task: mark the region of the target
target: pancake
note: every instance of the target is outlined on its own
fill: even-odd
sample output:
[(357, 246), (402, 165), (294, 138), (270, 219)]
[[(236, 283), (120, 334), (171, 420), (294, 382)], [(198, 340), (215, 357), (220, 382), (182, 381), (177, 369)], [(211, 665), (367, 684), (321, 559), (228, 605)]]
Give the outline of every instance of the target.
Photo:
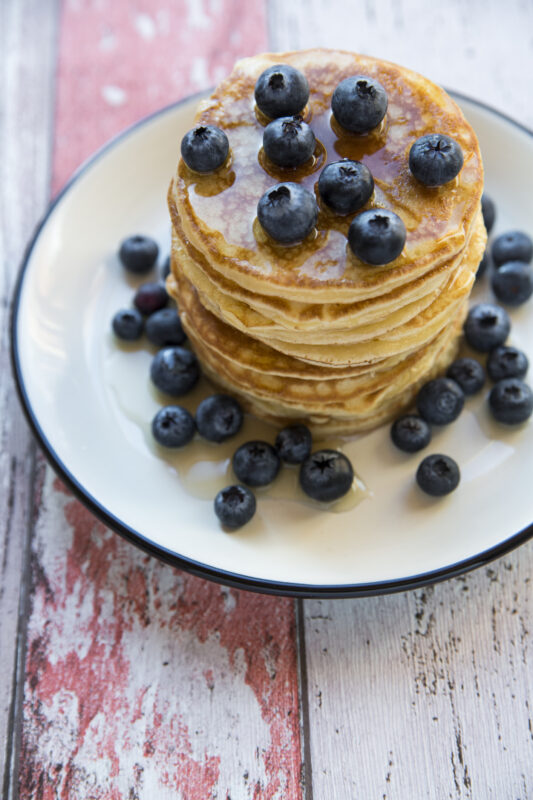
[[(317, 49), (293, 53), (260, 55), (238, 62), (230, 76), (199, 107), (194, 123), (218, 126), (229, 136), (230, 160), (214, 173), (199, 175), (180, 161), (169, 188), (168, 202), (172, 225), (171, 273), (166, 284), (178, 303), (183, 324), (206, 374), (222, 388), (240, 397), (247, 409), (278, 424), (297, 419), (327, 433), (350, 433), (375, 427), (407, 407), (421, 384), (445, 369), (456, 353), (468, 298), (487, 239), (479, 205), (483, 186), (483, 169), (476, 136), (458, 107), (444, 91), (420, 75), (390, 63), (346, 52)], [(364, 162), (372, 172), (376, 190), (364, 208), (386, 208), (401, 216), (408, 233), (403, 251), (395, 261), (382, 267), (368, 266), (354, 256), (347, 243), (347, 231), (355, 214), (340, 217), (321, 205), (316, 185), (323, 166), (344, 157)], [(262, 153), (262, 135), (268, 120), (254, 106), (254, 89), (257, 78), (268, 66), (288, 62), (306, 75), (310, 89), (309, 103), (302, 113), (318, 139), (313, 158), (300, 168), (275, 167)], [(257, 201), (275, 183), (294, 180), (316, 194), (319, 210), (316, 228), (303, 242), (289, 246), (277, 244), (263, 231), (256, 217)], [(356, 73), (374, 77), (386, 88), (389, 104), (385, 119), (371, 134), (357, 135), (341, 130), (331, 115), (331, 95), (340, 81)], [(408, 164), (409, 149), (418, 137), (435, 132), (452, 136), (461, 146), (465, 162), (456, 179), (438, 188), (426, 188), (411, 175)]]
[(469, 291), (483, 253), (485, 238), (483, 221), (479, 213), (471, 243), (446, 273), (446, 283), (436, 288), (431, 284), (428, 292), (417, 297), (400, 297), (398, 291), (391, 293), (393, 297), (385, 297), (378, 308), (370, 301), (349, 305), (351, 313), (336, 319), (334, 324), (315, 325), (311, 328), (301, 326), (297, 324), (290, 326), (288, 321), (273, 320), (241, 300), (221, 291), (187, 257), (177, 238), (173, 246), (182, 271), (197, 288), (202, 302), (211, 312), (234, 327), (267, 343), (275, 340), (279, 349), (290, 354), (291, 350), (283, 350), (283, 343), (300, 343), (305, 339), (305, 346), (360, 342), (372, 340), (379, 336), (387, 338), (387, 332), (393, 331), (393, 339), (398, 340), (404, 331), (408, 332), (410, 324), (419, 327), (420, 315), (426, 310), (433, 319), (453, 302), (459, 293)]

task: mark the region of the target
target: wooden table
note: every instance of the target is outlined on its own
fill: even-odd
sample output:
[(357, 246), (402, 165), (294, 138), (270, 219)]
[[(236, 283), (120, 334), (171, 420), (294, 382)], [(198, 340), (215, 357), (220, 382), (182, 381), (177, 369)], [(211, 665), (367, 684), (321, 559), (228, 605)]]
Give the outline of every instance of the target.
[(317, 45), (338, 46), (387, 58), (414, 68), (445, 85), (489, 103), (533, 129), (533, 5), (526, 0), (449, 2), (432, 6), (422, 0), (345, 1), (147, 0), (3, 0), (1, 5), (3, 281), (0, 414), (1, 433), (0, 606), (0, 782), (3, 798), (239, 800), (243, 798), (398, 800), (461, 798), (525, 800), (533, 797), (533, 720), (531, 655), (533, 542), (469, 575), (431, 587), (392, 596), (338, 601), (272, 598), (229, 589), (178, 572), (145, 555), (102, 526), (60, 484), (33, 443), (17, 403), (9, 373), (7, 325), (9, 299), (24, 246), (49, 200), (79, 163), (110, 136), (148, 112), (217, 81), (240, 55)]

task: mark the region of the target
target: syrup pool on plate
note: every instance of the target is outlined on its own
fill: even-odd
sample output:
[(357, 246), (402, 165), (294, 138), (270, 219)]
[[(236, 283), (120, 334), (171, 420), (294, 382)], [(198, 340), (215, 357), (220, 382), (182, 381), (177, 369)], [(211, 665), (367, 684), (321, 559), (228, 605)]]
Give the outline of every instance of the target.
[[(213, 500), (219, 490), (237, 481), (231, 466), (232, 455), (242, 443), (252, 440), (262, 440), (274, 443), (279, 428), (246, 413), (242, 430), (235, 436), (220, 444), (210, 442), (197, 435), (186, 447), (174, 449), (159, 446), (152, 436), (151, 427), (152, 419), (161, 407), (170, 404), (181, 405), (194, 414), (200, 402), (206, 397), (218, 391), (203, 376), (192, 391), (183, 397), (172, 398), (158, 391), (151, 381), (149, 375), (151, 362), (157, 350), (147, 342), (128, 344), (121, 343), (110, 333), (105, 344), (105, 375), (112, 394), (120, 423), (131, 442), (138, 447), (147, 448), (158, 458), (164, 460), (190, 495), (203, 500)], [(258, 500), (279, 500), (303, 503), (320, 511), (328, 510), (338, 513), (350, 511), (372, 493), (356, 471), (351, 489), (345, 496), (332, 503), (322, 503), (307, 497), (300, 487), (298, 479), (299, 467), (283, 464), (274, 482), (268, 486), (254, 489)], [(344, 452), (353, 463), (356, 455), (354, 450), (355, 438), (336, 438), (317, 439), (313, 444), (313, 451), (328, 448)]]

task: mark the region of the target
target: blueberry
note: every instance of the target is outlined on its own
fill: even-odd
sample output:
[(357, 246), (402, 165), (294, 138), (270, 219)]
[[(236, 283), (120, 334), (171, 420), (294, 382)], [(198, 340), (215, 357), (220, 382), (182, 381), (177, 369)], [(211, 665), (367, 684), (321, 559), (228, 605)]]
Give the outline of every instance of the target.
[(501, 266), (493, 272), (491, 279), (491, 287), (497, 299), (501, 302), (511, 306), (519, 306), (528, 300), (531, 296), (533, 292), (533, 272), (530, 266), (522, 261), (509, 261)]
[(431, 429), (428, 423), (421, 417), (415, 414), (408, 414), (395, 420), (391, 428), (390, 434), (393, 443), (402, 451), (410, 453), (419, 451), (428, 445), (431, 439)]
[(527, 372), (529, 365), (528, 358), (524, 352), (514, 347), (501, 345), (490, 351), (487, 362), (487, 371), (491, 380), (498, 381), (508, 378), (523, 378)]
[(480, 303), (470, 309), (464, 325), (464, 331), (467, 342), (473, 349), (483, 352), (488, 352), (494, 347), (504, 343), (510, 331), (510, 319), (506, 311), (500, 306), (488, 303)]
[(352, 220), (348, 233), (348, 242), (354, 254), (363, 261), (372, 265), (381, 265), (389, 263), (399, 256), (404, 246), (406, 238), (406, 230), (403, 221), (393, 212), (386, 209), (371, 209), (361, 213)]
[(533, 411), (533, 393), (529, 385), (518, 378), (506, 378), (496, 383), (489, 395), (489, 405), (492, 413), (496, 420), (505, 424), (519, 424), (526, 421), (531, 415)]
[(256, 498), (252, 491), (246, 487), (241, 485), (233, 485), (221, 490), (215, 497), (214, 506), (215, 513), (222, 524), (230, 528), (236, 529), (241, 527), (247, 523), (254, 516), (256, 509)]
[(273, 121), (265, 128), (263, 136), (263, 149), (268, 158), (275, 164), (282, 167), (295, 167), (305, 163), (313, 154), (315, 147), (315, 137), (311, 127), (298, 116), (291, 117), (281, 117)]
[(159, 390), (173, 396), (181, 396), (190, 391), (198, 381), (200, 374), (197, 358), (191, 351), (178, 346), (163, 348), (153, 358), (150, 371), (152, 381)]
[(423, 385), (418, 394), (416, 402), (419, 413), (429, 423), (440, 425), (449, 424), (459, 416), (464, 406), (464, 393), (460, 386), (455, 380), (448, 378), (436, 378)]
[(478, 266), (476, 273), (475, 279), (477, 280), (482, 277), (490, 266), (492, 260), (488, 248), (484, 253), (484, 254)]
[(124, 240), (121, 244), (119, 251), (119, 258), (124, 267), (129, 271), (136, 274), (144, 274), (151, 270), (157, 259), (159, 250), (157, 243), (152, 238), (141, 235), (135, 235)]
[(222, 166), (226, 161), (229, 151), (229, 142), (225, 133), (217, 127), (209, 125), (205, 126), (199, 125), (186, 133), (181, 142), (181, 154), (187, 166), (194, 171), (201, 173), (211, 172)]
[(307, 457), (301, 464), (299, 475), (300, 486), (307, 495), (313, 499), (325, 502), (335, 501), (346, 494), (352, 486), (354, 475), (352, 464), (344, 454), (332, 449), (325, 449), (316, 452)]
[(164, 308), (150, 315), (146, 321), (145, 327), (146, 335), (150, 342), (160, 347), (182, 344), (186, 338), (185, 332), (183, 330), (177, 310), (174, 308)]
[(238, 433), (243, 423), (243, 411), (237, 400), (227, 395), (218, 394), (205, 398), (199, 405), (196, 412), (196, 423), (200, 435), (211, 442), (222, 442)]
[(152, 433), (156, 441), (163, 446), (172, 448), (177, 447), (182, 447), (192, 440), (195, 432), (195, 423), (193, 417), (185, 408), (175, 405), (169, 405), (160, 409), (152, 420)]
[(112, 323), (112, 327), (116, 336), (127, 341), (133, 341), (139, 339), (143, 333), (144, 321), (142, 316), (137, 309), (121, 309), (113, 316)]
[(449, 182), (457, 176), (463, 165), (463, 155), (460, 145), (453, 139), (447, 135), (434, 133), (423, 136), (416, 140), (409, 151), (409, 167), (414, 177), (423, 184), (430, 187), (436, 187)]
[(355, 212), (365, 205), (372, 195), (374, 190), (374, 182), (373, 177), (368, 167), (360, 162), (346, 159), (328, 164), (322, 171), (318, 181), (318, 191), (324, 203), (336, 213), (344, 215)]
[(485, 382), (485, 372), (480, 362), (475, 359), (467, 357), (456, 359), (449, 367), (447, 373), (447, 377), (453, 379), (460, 387), (465, 395), (472, 395), (480, 391)]
[(146, 316), (158, 311), (167, 305), (169, 297), (163, 284), (155, 282), (148, 282), (141, 285), (137, 290), (134, 296), (134, 304), (139, 311)]
[(277, 451), (283, 461), (289, 464), (296, 464), (300, 463), (309, 456), (312, 446), (312, 436), (310, 431), (305, 425), (300, 424), (286, 427), (279, 432), (276, 438), (275, 445)]
[(233, 457), (233, 469), (238, 479), (249, 486), (263, 486), (272, 482), (278, 474), (281, 464), (280, 458), (273, 446), (264, 441), (249, 441), (240, 446), (236, 451)]
[(496, 212), (495, 204), (492, 199), (484, 192), (481, 199), (481, 207), (483, 219), (487, 233), (488, 235), (491, 231), (495, 222)]
[(494, 241), (492, 245), (492, 256), (495, 266), (498, 267), (502, 264), (512, 261), (519, 261), (529, 263), (533, 256), (533, 243), (530, 237), (526, 234), (520, 231), (509, 231), (498, 236)]
[(332, 111), (336, 120), (340, 126), (349, 131), (361, 134), (367, 133), (376, 127), (383, 119), (387, 110), (388, 100), (384, 87), (376, 80), (368, 76), (356, 75), (345, 79), (338, 84), (334, 91), (331, 102)]
[(161, 266), (161, 278), (164, 282), (169, 275), (171, 270), (171, 262), (170, 255), (168, 255)]
[(256, 83), (254, 93), (256, 103), (261, 112), (271, 119), (298, 114), (304, 109), (309, 97), (309, 88), (307, 80), (303, 74), (289, 65), (280, 64), (269, 67), (261, 74)]
[(275, 240), (284, 244), (289, 244), (301, 241), (309, 234), (314, 227), (317, 220), (318, 210), (314, 195), (295, 182), (288, 182), (278, 184), (264, 193), (257, 206), (257, 215), (260, 223), (267, 233)]
[(446, 495), (451, 492), (458, 486), (460, 479), (460, 473), (458, 465), (451, 457), (440, 454), (432, 454), (423, 459), (417, 470), (416, 477), (417, 482), (420, 488), (429, 495), (437, 497)]

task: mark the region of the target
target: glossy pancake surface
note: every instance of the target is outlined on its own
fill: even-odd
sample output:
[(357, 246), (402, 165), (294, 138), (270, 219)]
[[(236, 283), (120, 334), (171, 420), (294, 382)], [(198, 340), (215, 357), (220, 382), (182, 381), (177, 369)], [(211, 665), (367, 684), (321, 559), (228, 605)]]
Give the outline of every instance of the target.
[[(228, 134), (231, 159), (215, 173), (198, 176), (180, 160), (167, 199), (173, 226), (169, 291), (177, 300), (184, 327), (207, 375), (222, 388), (239, 396), (248, 410), (280, 424), (297, 419), (324, 433), (349, 433), (370, 429), (402, 411), (413, 399), (421, 384), (443, 371), (455, 355), (471, 289), (487, 239), (480, 208), (483, 172), (476, 136), (456, 105), (443, 90), (416, 73), (383, 61), (337, 51), (317, 50), (283, 54), (268, 54), (243, 60), (198, 109), (197, 124), (215, 124)], [(397, 260), (381, 267), (366, 266), (353, 255), (347, 243), (348, 226), (355, 215), (337, 216), (321, 204), (316, 185), (324, 164), (346, 157), (368, 164), (375, 181), (375, 191), (364, 208), (389, 208), (401, 217), (407, 228), (406, 245)], [(274, 167), (262, 153), (262, 134), (267, 121), (255, 107), (253, 90), (257, 79), (266, 66), (287, 62), (304, 72), (310, 85), (310, 99), (303, 113), (318, 139), (314, 157), (305, 166), (293, 169)], [(315, 231), (299, 244), (284, 247), (270, 239), (256, 220), (257, 201), (269, 187), (286, 180), (299, 182), (316, 195), (320, 210)], [(340, 81), (353, 74), (372, 75), (385, 86), (389, 100), (387, 115), (375, 131), (363, 136), (341, 131), (330, 112), (331, 95)], [(429, 190), (410, 175), (408, 163), (409, 148), (419, 136), (432, 132), (451, 134), (463, 149), (464, 165), (458, 176), (446, 185)]]
[[(197, 175), (180, 160), (171, 195), (171, 205), (179, 216), (186, 239), (203, 254), (214, 268), (248, 289), (277, 295), (283, 286), (283, 296), (313, 300), (324, 291), (327, 302), (363, 299), (404, 283), (458, 252), (464, 245), (479, 203), (482, 187), (482, 166), (476, 137), (457, 106), (444, 91), (420, 75), (384, 61), (337, 51), (314, 50), (287, 54), (268, 54), (239, 61), (232, 73), (201, 106), (197, 115), (197, 124), (213, 124), (223, 129), (229, 138), (231, 153), (230, 165), (213, 175)], [(256, 219), (257, 202), (265, 191), (280, 181), (295, 180), (313, 192), (323, 165), (344, 157), (360, 160), (368, 166), (375, 179), (375, 192), (366, 207), (385, 207), (399, 214), (407, 227), (407, 244), (392, 267), (373, 268), (362, 264), (347, 247), (346, 235), (353, 214), (342, 218), (322, 207), (315, 236), (290, 247), (277, 245), (264, 234)], [(256, 112), (253, 91), (256, 80), (265, 68), (281, 61), (304, 71), (310, 86), (310, 99), (304, 114), (318, 141), (314, 163), (297, 168), (279, 168), (267, 163), (262, 154), (262, 136), (267, 120)], [(387, 113), (379, 129), (363, 136), (342, 131), (332, 119), (329, 101), (338, 82), (353, 74), (365, 74), (377, 78), (387, 90), (389, 101)], [(408, 165), (409, 149), (417, 138), (432, 131), (452, 135), (461, 146), (465, 163), (456, 180), (434, 190), (423, 186), (411, 175)]]

